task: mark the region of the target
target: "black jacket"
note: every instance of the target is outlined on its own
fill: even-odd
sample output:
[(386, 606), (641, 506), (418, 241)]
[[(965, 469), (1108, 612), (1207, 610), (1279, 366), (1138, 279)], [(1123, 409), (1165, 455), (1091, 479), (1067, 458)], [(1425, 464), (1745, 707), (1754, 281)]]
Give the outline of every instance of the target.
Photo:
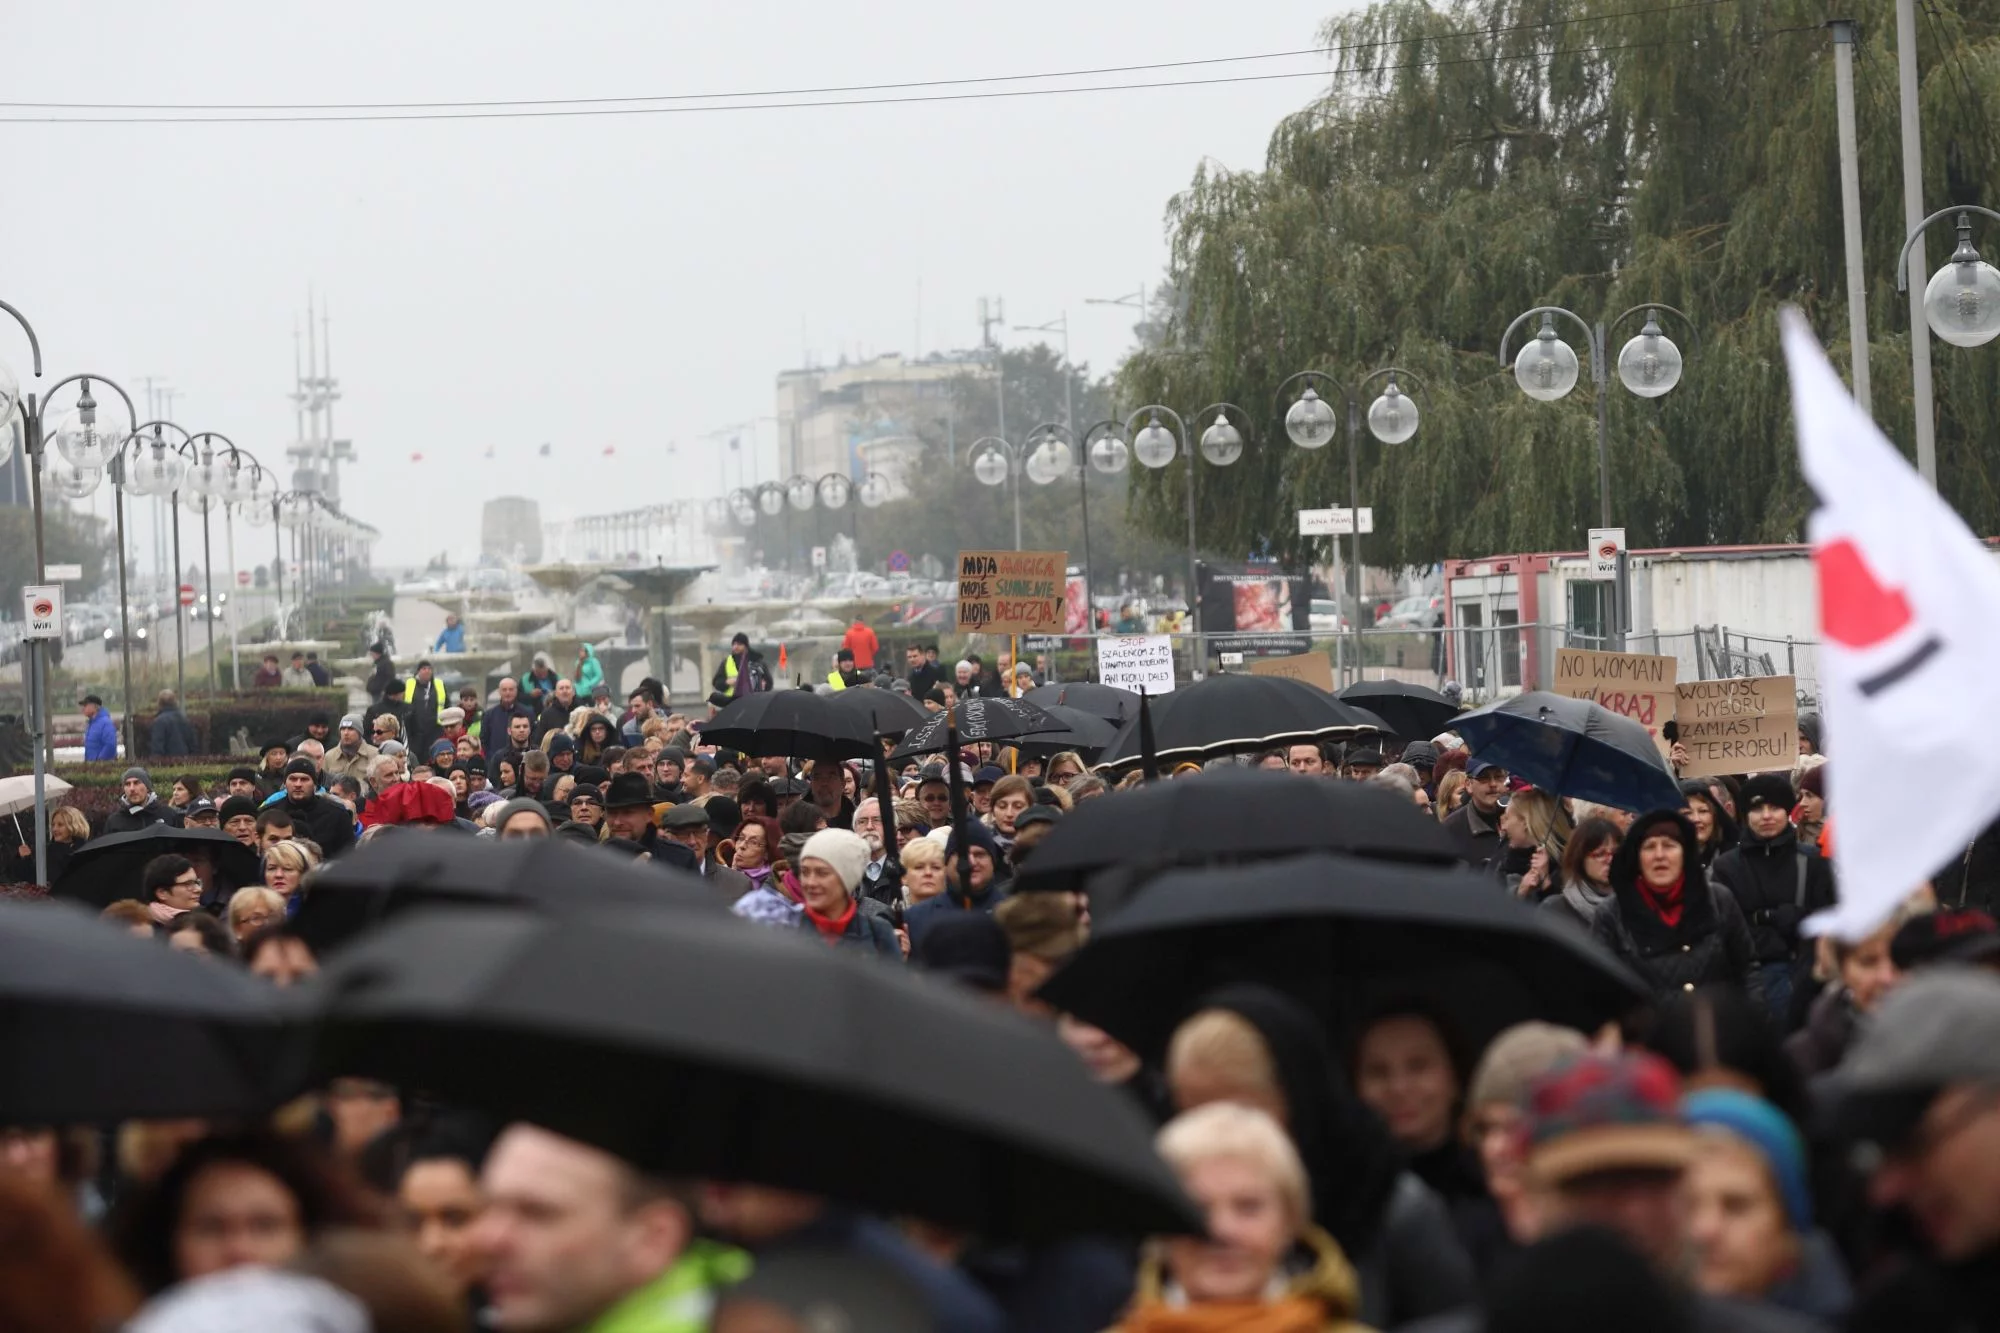
[(479, 741), (485, 756), (490, 763), (501, 753), (511, 748), (508, 732), (509, 723), (514, 716), (526, 717), (532, 723), (537, 715), (532, 707), (518, 697), (512, 705), (497, 703), (487, 709), (482, 717)]
[[(1609, 872), (1614, 898), (1592, 923), (1592, 935), (1635, 970), (1659, 1001), (1716, 982), (1744, 987), (1756, 959), (1750, 931), (1732, 893), (1711, 887), (1700, 866), (1698, 841), (1692, 823), (1678, 812), (1656, 811), (1636, 819), (1621, 846)], [(1646, 829), (1669, 819), (1679, 831), (1684, 855), (1683, 907), (1678, 922), (1670, 928), (1646, 902), (1639, 889), (1639, 847)]]
[(1475, 870), (1485, 870), (1504, 851), (1497, 832), (1497, 817), (1490, 821), (1476, 810), (1471, 801), (1467, 802), (1443, 820), (1443, 826), (1459, 846), (1461, 857)]
[(1793, 961), (1800, 950), (1799, 924), (1806, 916), (1833, 905), (1836, 894), (1830, 866), (1823, 858), (1799, 846), (1794, 831), (1788, 824), (1774, 839), (1758, 839), (1745, 828), (1736, 846), (1717, 857), (1710, 871), (1714, 883), (1733, 894), (1751, 930), (1758, 962)]
[(925, 661), (909, 672), (908, 681), (911, 697), (920, 701), (943, 680), (943, 671), (941, 666)]
[(184, 757), (199, 753), (200, 745), (194, 727), (179, 707), (160, 709), (151, 723), (149, 733), (149, 749), (152, 757)]
[(1996, 820), (1946, 863), (1933, 878), (1936, 896), (1940, 906), (1974, 908), (1993, 914), (2000, 909), (2000, 820)]
[(344, 806), (326, 795), (315, 793), (302, 802), (287, 797), (277, 804), (291, 816), (296, 826), (317, 844), (329, 860), (354, 844), (354, 815)]
[(398, 676), (392, 658), (385, 653), (376, 659), (366, 686), (369, 698), (373, 700), (379, 700), (385, 690), (398, 681)]
[(109, 834), (141, 830), (159, 824), (182, 827), (183, 817), (155, 795), (138, 811), (133, 811), (121, 802), (105, 818), (103, 833)]

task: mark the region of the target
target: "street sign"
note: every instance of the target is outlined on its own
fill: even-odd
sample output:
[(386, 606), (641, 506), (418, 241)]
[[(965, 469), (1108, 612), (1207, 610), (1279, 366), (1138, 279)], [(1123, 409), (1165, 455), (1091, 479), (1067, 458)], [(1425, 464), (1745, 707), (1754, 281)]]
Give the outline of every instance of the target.
[(49, 564), (45, 566), (45, 576), (52, 581), (61, 581), (80, 580), (84, 575), (80, 564), (71, 563), (69, 564)]
[(911, 565), (910, 558), (906, 552), (901, 550), (895, 550), (890, 553), (887, 563), (887, 567), (891, 572), (900, 573), (908, 572)]
[(299, 578), (301, 571), (300, 566), (298, 562), (290, 562), (288, 569), (288, 573), (291, 578), (295, 579)]
[(813, 568), (822, 569), (826, 567), (827, 561), (827, 548), (823, 546), (814, 546), (811, 550), (811, 563)]
[(63, 590), (60, 584), (26, 586), (22, 588), (25, 629), (23, 638), (61, 640), (63, 636)]
[(1587, 555), (1589, 566), (1589, 577), (1594, 580), (1617, 579), (1619, 558), (1626, 550), (1626, 532), (1622, 528), (1596, 528), (1588, 530)]
[(179, 605), (184, 608), (194, 606), (196, 598), (196, 591), (194, 585), (187, 583), (179, 585), (178, 593)]
[(237, 573), (237, 582), (239, 587), (249, 587), (252, 582), (252, 573), (248, 570), (239, 570)]
[[(1353, 534), (1353, 510), (1346, 507), (1316, 509), (1297, 510), (1300, 536), (1344, 536)], [(1360, 533), (1365, 536), (1373, 532), (1373, 518), (1372, 507), (1360, 507)]]

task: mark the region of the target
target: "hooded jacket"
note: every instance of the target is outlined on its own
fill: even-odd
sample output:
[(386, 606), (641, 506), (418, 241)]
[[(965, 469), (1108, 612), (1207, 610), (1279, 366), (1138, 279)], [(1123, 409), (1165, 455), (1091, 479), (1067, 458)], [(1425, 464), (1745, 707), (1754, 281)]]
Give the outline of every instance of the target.
[[(600, 712), (593, 712), (577, 742), (577, 761), (579, 766), (602, 764), (603, 751), (613, 745), (623, 745), (617, 722)], [(601, 724), (604, 736), (601, 741), (595, 738), (592, 733)]]
[(604, 680), (603, 669), (592, 646), (586, 643), (580, 646), (580, 660), (576, 667), (573, 682), (580, 701), (589, 699), (592, 693)]
[(151, 754), (156, 757), (173, 758), (184, 757), (198, 753), (200, 746), (194, 727), (180, 707), (176, 705), (159, 709), (152, 721), (149, 730), (149, 745)]
[(1830, 866), (1824, 859), (1800, 846), (1794, 828), (1788, 824), (1774, 837), (1762, 840), (1745, 828), (1736, 846), (1716, 858), (1710, 872), (1715, 884), (1733, 894), (1750, 928), (1758, 962), (1781, 962), (1796, 959), (1800, 949), (1799, 925), (1806, 916), (1835, 904), (1835, 889)]
[[(1745, 986), (1756, 957), (1749, 930), (1733, 894), (1711, 887), (1701, 866), (1699, 845), (1692, 822), (1677, 811), (1657, 810), (1634, 820), (1613, 861), (1609, 876), (1614, 898), (1592, 921), (1592, 936), (1631, 966), (1648, 985), (1658, 1000), (1716, 982)], [(1670, 823), (1683, 849), (1683, 894), (1680, 918), (1672, 927), (1646, 902), (1639, 888), (1640, 847), (1648, 830)]]
[(316, 792), (300, 802), (284, 794), (274, 804), (292, 816), (296, 826), (304, 830), (329, 859), (347, 850), (355, 843), (354, 815), (343, 805), (326, 795)]
[(1714, 814), (1715, 839), (1703, 848), (1702, 861), (1704, 868), (1712, 871), (1717, 857), (1736, 846), (1740, 835), (1739, 825), (1716, 800), (1708, 783), (1700, 779), (1685, 779), (1678, 784), (1684, 797), (1703, 799)]

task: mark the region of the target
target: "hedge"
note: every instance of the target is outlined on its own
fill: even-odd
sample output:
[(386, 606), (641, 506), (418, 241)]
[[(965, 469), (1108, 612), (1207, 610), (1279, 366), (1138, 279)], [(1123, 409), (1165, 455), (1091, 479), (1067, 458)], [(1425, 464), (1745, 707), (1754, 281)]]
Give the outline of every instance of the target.
[[(267, 739), (287, 740), (303, 733), (309, 716), (322, 712), (334, 723), (350, 709), (348, 694), (342, 689), (279, 689), (250, 689), (212, 697), (196, 697), (182, 707), (196, 732), (199, 748), (206, 752), (229, 753), (238, 732), (245, 733), (248, 751)], [(154, 709), (134, 714), (132, 754), (142, 762), (150, 756), (150, 729), (155, 713)]]

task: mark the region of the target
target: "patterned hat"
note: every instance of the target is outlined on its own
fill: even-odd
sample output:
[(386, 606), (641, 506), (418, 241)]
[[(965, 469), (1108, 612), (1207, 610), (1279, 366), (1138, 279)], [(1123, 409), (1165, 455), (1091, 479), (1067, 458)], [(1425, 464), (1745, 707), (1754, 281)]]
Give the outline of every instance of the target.
[(1632, 1052), (1610, 1056), (1588, 1052), (1563, 1061), (1530, 1083), (1523, 1108), (1528, 1168), (1541, 1185), (1558, 1186), (1586, 1175), (1613, 1170), (1681, 1170), (1689, 1160), (1695, 1142), (1679, 1111), (1680, 1079), (1673, 1066), (1650, 1052)]

